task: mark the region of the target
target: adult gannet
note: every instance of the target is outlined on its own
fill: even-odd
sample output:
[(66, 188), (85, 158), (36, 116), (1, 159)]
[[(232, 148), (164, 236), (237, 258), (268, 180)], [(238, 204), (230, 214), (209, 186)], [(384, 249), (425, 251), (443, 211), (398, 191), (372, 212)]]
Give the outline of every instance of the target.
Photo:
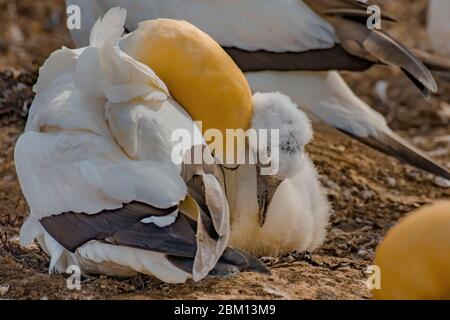
[(445, 56), (450, 57), (450, 26), (448, 22), (450, 18), (450, 2), (446, 0), (430, 0), (429, 4), (428, 17), (428, 34), (434, 51)]
[[(41, 68), (38, 81), (34, 88), (36, 94), (24, 133), (18, 140), (15, 150), (15, 163), (22, 190), (30, 207), (31, 215), (22, 227), (20, 237), (22, 244), (27, 244), (37, 238), (43, 248), (51, 257), (50, 272), (65, 272), (70, 265), (79, 265), (83, 272), (128, 276), (137, 272), (151, 274), (166, 282), (181, 283), (191, 278), (198, 282), (209, 274), (226, 275), (242, 270), (266, 271), (264, 267), (257, 259), (235, 249), (227, 248), (230, 235), (229, 210), (220, 169), (214, 165), (190, 165), (182, 162), (184, 154), (197, 146), (204, 148), (202, 135), (187, 112), (173, 99), (166, 84), (147, 66), (122, 51), (118, 45), (126, 17), (126, 10), (114, 8), (93, 26), (90, 38), (90, 47), (74, 50), (64, 49), (54, 52)], [(177, 160), (173, 158), (171, 132), (179, 129), (189, 130), (192, 140), (183, 145), (183, 151)], [(225, 63), (204, 69), (214, 75), (221, 68), (234, 67)], [(243, 90), (241, 83), (246, 83), (242, 74), (243, 82), (233, 78), (238, 91)], [(242, 103), (239, 99), (230, 98), (229, 102)], [(234, 90), (230, 84), (227, 89), (231, 96)], [(220, 112), (222, 106), (216, 105), (216, 111)], [(227, 70), (227, 75), (233, 74), (233, 70)]]
[[(184, 19), (210, 35), (226, 49), (246, 75), (253, 91), (279, 91), (289, 96), (304, 110), (328, 124), (381, 151), (436, 175), (450, 179), (450, 173), (448, 169), (440, 165), (391, 130), (383, 116), (354, 94), (336, 70), (364, 70), (376, 63), (399, 66), (425, 94), (437, 91), (437, 86), (432, 76), (423, 63), (402, 45), (382, 30), (369, 30), (365, 24), (370, 14), (366, 11), (369, 4), (351, 0), (257, 0), (233, 1), (169, 0), (162, 1), (122, 0), (67, 0), (68, 4), (79, 4), (84, 15), (82, 30), (71, 31), (77, 44), (88, 41), (82, 32), (94, 21), (90, 16), (96, 12), (100, 15), (108, 8), (119, 5), (130, 11), (126, 26), (129, 31), (135, 30), (141, 21), (158, 18)], [(426, 56), (427, 63), (434, 68), (448, 70), (448, 64), (437, 63), (433, 57)], [(383, 15), (384, 20), (394, 20), (387, 15)]]
[[(29, 115), (25, 133), (17, 142), (15, 154), (16, 167), (23, 192), (30, 206), (31, 216), (21, 228), (21, 241), (24, 245), (36, 238), (51, 257), (50, 271), (64, 272), (69, 265), (78, 265), (86, 272), (127, 275), (139, 272), (152, 274), (167, 282), (183, 282), (190, 278), (200, 280), (210, 272), (225, 275), (241, 270), (267, 271), (258, 260), (236, 249), (226, 248), (229, 242), (239, 248), (260, 254), (315, 249), (323, 240), (330, 209), (313, 167), (302, 149), (313, 135), (307, 117), (285, 96), (278, 94), (252, 96), (244, 76), (217, 43), (189, 23), (165, 19), (143, 23), (136, 31), (120, 39), (126, 11), (114, 8), (95, 24), (90, 37), (90, 46), (76, 50), (62, 49), (52, 54), (41, 69), (39, 79), (34, 89), (37, 94)], [(261, 176), (262, 164), (231, 168), (216, 165), (175, 165), (171, 156), (173, 144), (169, 134), (175, 129), (187, 129), (197, 139), (185, 145), (183, 151), (191, 150), (192, 145), (204, 148), (202, 136), (185, 110), (195, 118), (205, 120), (208, 127), (223, 129), (227, 128), (280, 129), (281, 139), (277, 145), (281, 158), (272, 158), (280, 169), (267, 176)], [(139, 47), (150, 50), (138, 60)], [(200, 101), (192, 97), (198, 94), (205, 99)], [(254, 153), (259, 150), (259, 145), (252, 145)], [(184, 84), (177, 83), (173, 77), (180, 79)], [(170, 69), (178, 65), (185, 69)], [(176, 101), (183, 101), (182, 108)], [(231, 211), (228, 202), (233, 204)]]

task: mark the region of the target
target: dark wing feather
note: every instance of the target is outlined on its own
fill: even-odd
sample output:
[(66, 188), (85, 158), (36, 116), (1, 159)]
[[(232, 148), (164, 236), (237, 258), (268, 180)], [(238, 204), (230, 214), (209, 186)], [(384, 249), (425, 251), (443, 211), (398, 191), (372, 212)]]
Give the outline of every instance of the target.
[(184, 215), (179, 215), (174, 224), (163, 228), (159, 227), (154, 224), (145, 224), (138, 222), (130, 228), (117, 231), (111, 236), (105, 239), (106, 242), (111, 244), (131, 247), (189, 258), (194, 258), (197, 250), (195, 231), (191, 226)]
[[(153, 224), (144, 224), (139, 221), (154, 214), (160, 216), (169, 214), (177, 208), (161, 210), (142, 203), (133, 202), (117, 210), (106, 210), (95, 215), (90, 215), (70, 212), (42, 219), (41, 223), (47, 232), (66, 249), (73, 252), (80, 246), (92, 240), (96, 240), (115, 245), (124, 246), (167, 254), (168, 260), (181, 269), (192, 274), (195, 258), (197, 253), (196, 222), (180, 213), (174, 224), (163, 228)], [(227, 248), (214, 269), (211, 271), (211, 275), (224, 276), (232, 275), (239, 271), (251, 271), (265, 273), (269, 272), (263, 264), (256, 258), (235, 249)], [(207, 213), (202, 212), (203, 221), (214, 238), (219, 238), (214, 229), (213, 224)]]
[[(257, 272), (265, 274), (270, 274), (270, 270), (258, 259), (239, 250), (232, 248), (227, 248), (215, 268), (211, 271), (210, 275), (223, 277), (232, 275), (238, 272), (243, 272), (247, 271), (252, 272)], [(193, 260), (175, 256), (169, 256), (168, 259), (175, 265), (186, 272), (190, 272), (193, 267)]]
[[(114, 245), (123, 246), (163, 253), (175, 265), (192, 273), (194, 280), (200, 280), (215, 268), (216, 274), (223, 274), (238, 270), (245, 270), (254, 268), (254, 272), (266, 269), (254, 258), (227, 248), (230, 230), (229, 223), (229, 210), (225, 195), (223, 171), (219, 165), (190, 165), (184, 164), (182, 174), (188, 188), (189, 197), (186, 201), (193, 199), (195, 214), (185, 212), (190, 208), (182, 205), (167, 209), (158, 209), (146, 204), (135, 202), (128, 204), (117, 210), (106, 210), (94, 215), (70, 212), (42, 219), (41, 223), (47, 232), (66, 249), (74, 253), (78, 247), (92, 240), (100, 241)], [(178, 209), (178, 216), (173, 224), (165, 227), (160, 227), (153, 223), (145, 224), (140, 220), (154, 216), (159, 217), (170, 214)], [(219, 262), (225, 251), (226, 262)], [(196, 217), (197, 221), (193, 221), (189, 216)], [(233, 262), (239, 264), (234, 267)], [(236, 257), (245, 257), (240, 260)]]
[(362, 71), (367, 69), (375, 63), (349, 53), (337, 44), (333, 48), (320, 50), (313, 50), (302, 52), (283, 52), (279, 53), (264, 51), (247, 51), (235, 48), (224, 48), (242, 71), (247, 72), (270, 70), (277, 71), (293, 71), (297, 70), (306, 71), (322, 71), (335, 70)]
[(134, 202), (125, 205), (121, 208), (116, 210), (106, 210), (95, 215), (89, 215), (82, 213), (78, 213), (70, 212), (52, 216), (45, 218), (40, 221), (46, 231), (58, 242), (69, 251), (73, 252), (79, 247), (92, 240), (103, 240), (114, 235), (117, 231), (131, 229), (144, 218), (152, 216), (161, 216), (169, 214), (174, 211), (177, 207), (166, 209), (158, 209), (142, 203)]

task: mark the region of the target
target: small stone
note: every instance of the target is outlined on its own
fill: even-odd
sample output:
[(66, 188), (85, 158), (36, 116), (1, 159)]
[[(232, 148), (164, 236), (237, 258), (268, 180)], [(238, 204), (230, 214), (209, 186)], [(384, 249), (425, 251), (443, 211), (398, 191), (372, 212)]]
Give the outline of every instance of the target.
[(168, 286), (163, 285), (162, 287), (161, 285), (161, 290), (163, 293), (167, 293), (171, 291), (170, 287)]
[(373, 90), (377, 96), (383, 103), (388, 104), (389, 100), (387, 90), (388, 92), (389, 84), (387, 81), (381, 80), (376, 82)]
[(362, 249), (358, 251), (358, 255), (361, 256), (366, 256), (367, 254), (367, 250)]
[(6, 295), (6, 294), (9, 290), (10, 286), (9, 288), (9, 285), (0, 285), (0, 296), (2, 296)]
[(391, 187), (395, 187), (397, 186), (397, 182), (395, 178), (391, 177), (388, 177), (386, 180), (387, 184)]
[(340, 145), (338, 146), (337, 146), (336, 150), (342, 153), (346, 151), (346, 148), (344, 146)]
[(444, 179), (446, 178), (439, 177), (435, 177), (433, 181), (436, 186), (443, 188), (450, 188), (450, 180)]
[(374, 194), (373, 192), (369, 190), (366, 190), (361, 193), (361, 195), (362, 199), (367, 200), (371, 199), (372, 197), (373, 199)]

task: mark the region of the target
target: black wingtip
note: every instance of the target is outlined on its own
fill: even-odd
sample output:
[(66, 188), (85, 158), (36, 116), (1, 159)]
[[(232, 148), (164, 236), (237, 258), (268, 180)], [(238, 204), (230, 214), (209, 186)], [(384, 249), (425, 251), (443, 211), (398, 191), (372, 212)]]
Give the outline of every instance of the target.
[(433, 91), (428, 88), (414, 77), (413, 75), (406, 70), (402, 68), (402, 70), (411, 82), (420, 90), (422, 94), (425, 98), (429, 98), (432, 94), (437, 92), (437, 90), (435, 91)]
[[(373, 30), (364, 42), (364, 46), (368, 52), (372, 54), (383, 63), (400, 67), (418, 88), (426, 93), (427, 91), (434, 93), (438, 92), (438, 87), (435, 79), (431, 72), (418, 57), (417, 57), (407, 48), (383, 30)], [(423, 90), (425, 88), (428, 90)]]

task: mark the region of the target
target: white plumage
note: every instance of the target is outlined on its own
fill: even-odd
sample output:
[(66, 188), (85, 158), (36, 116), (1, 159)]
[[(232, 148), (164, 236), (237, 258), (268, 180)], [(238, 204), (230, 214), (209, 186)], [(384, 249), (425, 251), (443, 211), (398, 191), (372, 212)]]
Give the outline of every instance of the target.
[(389, 129), (383, 116), (374, 110), (354, 94), (342, 78), (337, 71), (321, 72), (287, 72), (265, 71), (247, 73), (246, 76), (252, 88), (257, 91), (280, 91), (292, 98), (295, 103), (299, 105), (302, 109), (316, 116), (320, 119), (331, 125), (344, 131), (349, 132), (359, 137), (364, 137), (375, 136)]
[[(271, 0), (227, 0), (191, 1), (179, 0), (151, 1), (121, 0), (97, 0), (90, 1), (88, 10), (92, 12), (91, 8), (98, 5), (105, 10), (118, 6), (123, 7), (128, 10), (127, 28), (133, 30), (137, 28), (139, 23), (146, 20), (161, 18), (168, 18), (187, 21), (206, 32), (223, 46), (241, 48), (247, 50), (254, 51), (263, 49), (280, 52), (289, 51), (303, 51), (313, 49), (331, 48), (336, 41), (333, 28), (326, 22), (317, 16), (303, 1), (291, 0), (279, 0), (275, 2)], [(86, 3), (80, 2), (82, 10)]]
[[(81, 264), (83, 270), (116, 274), (128, 274), (132, 271), (150, 273), (167, 282), (184, 282), (193, 276), (170, 263), (164, 254), (91, 241), (81, 246), (73, 254), (65, 249), (46, 232), (40, 223), (41, 219), (67, 212), (82, 213), (94, 215), (101, 211), (121, 208), (123, 204), (135, 201), (145, 203), (157, 208), (168, 208), (178, 204), (186, 197), (187, 187), (180, 175), (182, 169), (171, 160), (170, 152), (174, 144), (169, 137), (174, 128), (183, 128), (189, 130), (193, 137), (201, 137), (192, 143), (202, 145), (201, 134), (189, 116), (169, 95), (164, 83), (146, 66), (130, 58), (116, 46), (125, 20), (125, 10), (113, 9), (93, 29), (90, 47), (74, 51), (63, 49), (53, 53), (41, 69), (39, 80), (35, 87), (36, 97), (31, 108), (25, 132), (16, 143), (15, 162), (21, 186), (31, 210), (31, 216), (21, 229), (21, 242), (25, 244), (36, 238), (51, 257), (50, 271), (64, 272), (70, 264)], [(222, 253), (218, 252), (218, 256), (209, 261), (202, 257), (206, 267), (193, 275), (195, 280), (201, 280), (213, 268)], [(153, 218), (154, 224), (166, 224), (173, 218), (169, 217)], [(186, 152), (192, 145), (185, 145)]]

